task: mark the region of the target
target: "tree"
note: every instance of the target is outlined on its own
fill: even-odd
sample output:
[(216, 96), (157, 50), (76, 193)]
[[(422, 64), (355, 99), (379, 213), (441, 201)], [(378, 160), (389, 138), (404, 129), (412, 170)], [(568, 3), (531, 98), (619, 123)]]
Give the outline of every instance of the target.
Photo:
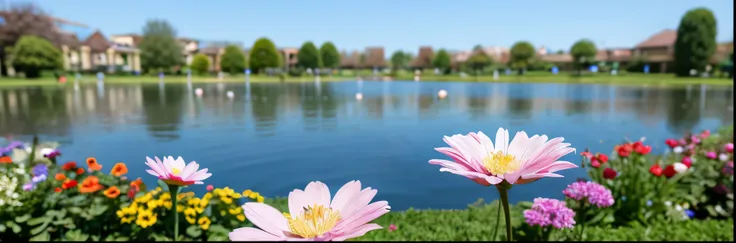
[(282, 64), (282, 59), (281, 55), (277, 49), (272, 41), (264, 37), (257, 39), (250, 51), (249, 62), (249, 67), (256, 73), (260, 72), (267, 68), (279, 68)]
[(229, 45), (224, 49), (224, 53), (222, 56), (220, 64), (221, 70), (222, 70), (231, 74), (235, 74), (242, 73), (246, 67), (246, 59), (245, 55), (240, 47), (233, 45)]
[(440, 49), (435, 56), (432, 63), (434, 67), (440, 69), (443, 73), (448, 72), (451, 66), (451, 58), (449, 54), (446, 50), (442, 49)]
[(323, 64), (324, 67), (329, 68), (339, 68), (340, 64), (340, 55), (337, 49), (333, 43), (331, 42), (327, 42), (323, 43), (319, 50)]
[(691, 68), (702, 72), (709, 63), (710, 59), (715, 52), (717, 44), (716, 41), (716, 20), (712, 12), (705, 8), (697, 8), (689, 11), (683, 16), (678, 27), (677, 36), (674, 46), (674, 57), (675, 71), (677, 76), (688, 76)]
[(42, 70), (50, 70), (62, 68), (63, 63), (62, 52), (51, 43), (43, 38), (32, 36), (23, 36), (17, 41), (15, 47), (9, 48), (13, 66), (17, 70), (23, 72), (27, 78), (39, 78)]
[(482, 45), (481, 44), (477, 44), (479, 45), (476, 45), (473, 47), (473, 51), (478, 51), (483, 49)]
[(320, 53), (316, 46), (310, 41), (306, 41), (301, 47), (297, 55), (297, 66), (304, 68), (309, 68), (313, 69), (322, 67), (322, 62)]
[(394, 70), (398, 70), (407, 68), (408, 62), (406, 58), (406, 54), (402, 51), (400, 50), (396, 50), (392, 55), (390, 59), (390, 61)]
[(477, 51), (466, 61), (466, 65), (473, 70), (476, 75), (477, 76), (480, 71), (481, 71), (492, 64), (492, 60), (491, 57), (487, 55), (484, 51)]
[(209, 60), (207, 56), (201, 53), (195, 55), (192, 61), (191, 66), (192, 71), (199, 75), (201, 75), (206, 74), (209, 70)]
[(151, 71), (163, 71), (184, 63), (181, 46), (176, 39), (176, 31), (167, 21), (154, 19), (155, 20), (149, 20), (143, 28), (143, 37), (139, 45), (141, 62), (142, 67), (146, 70)]
[(14, 46), (19, 39), (23, 36), (36, 36), (47, 40), (55, 44), (61, 44), (62, 37), (56, 29), (55, 23), (39, 8), (32, 4), (19, 4), (11, 7), (10, 11), (0, 11), (0, 17), (5, 21), (0, 26), (0, 76), (7, 74), (6, 69), (7, 61), (6, 48)]
[(525, 41), (516, 42), (512, 47), (510, 51), (510, 56), (511, 66), (515, 68), (519, 69), (519, 74), (522, 74), (524, 70), (528, 68), (530, 64), (532, 58), (536, 56), (536, 51), (534, 47), (531, 43)]
[(597, 48), (593, 42), (587, 39), (583, 39), (576, 42), (571, 48), (570, 53), (573, 57), (575, 69), (577, 70), (578, 74), (580, 74), (582, 67), (588, 63), (594, 62), (594, 59), (597, 53)]

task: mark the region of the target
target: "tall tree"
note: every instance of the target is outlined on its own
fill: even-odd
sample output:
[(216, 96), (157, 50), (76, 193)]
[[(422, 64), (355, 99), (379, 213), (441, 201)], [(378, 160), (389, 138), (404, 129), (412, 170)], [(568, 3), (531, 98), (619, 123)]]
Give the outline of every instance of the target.
[(442, 49), (440, 49), (435, 56), (432, 63), (434, 67), (439, 69), (444, 73), (445, 73), (450, 70), (451, 64), (451, 58), (449, 54), (446, 50)]
[(407, 66), (408, 62), (406, 58), (406, 54), (402, 51), (400, 50), (396, 50), (392, 55), (390, 59), (392, 66), (394, 70), (398, 70), (405, 69)]
[(595, 57), (597, 53), (597, 48), (593, 42), (586, 39), (582, 39), (573, 44), (571, 48), (570, 53), (572, 55), (574, 62), (573, 64), (579, 75), (581, 73), (582, 67), (589, 63), (595, 62)]
[(264, 37), (257, 39), (250, 51), (249, 62), (249, 66), (254, 72), (258, 73), (262, 71), (267, 68), (277, 68), (281, 67), (283, 61), (280, 53), (277, 49), (272, 41), (267, 38)]
[(716, 28), (717, 25), (716, 20), (712, 12), (705, 8), (697, 8), (689, 11), (683, 16), (678, 27), (677, 36), (674, 46), (675, 71), (677, 76), (688, 76), (691, 69), (699, 71), (703, 71), (708, 64), (717, 47), (716, 38), (717, 31)]
[(323, 66), (327, 68), (339, 68), (340, 64), (340, 61), (341, 57), (335, 45), (331, 42), (324, 42), (320, 48), (321, 58), (322, 58)]
[(512, 47), (510, 51), (510, 56), (511, 66), (519, 70), (519, 74), (522, 74), (524, 69), (527, 69), (531, 62), (532, 58), (536, 56), (536, 51), (533, 45), (526, 41), (522, 41), (515, 43)]
[(476, 75), (477, 76), (480, 71), (481, 71), (492, 64), (492, 58), (485, 53), (484, 51), (480, 50), (479, 51), (475, 51), (475, 53), (469, 57), (465, 64), (466, 65), (473, 70)]
[(220, 64), (221, 70), (222, 70), (231, 74), (235, 74), (242, 73), (246, 66), (246, 59), (245, 55), (240, 47), (233, 45), (229, 45), (225, 48)]
[(480, 44), (478, 44), (473, 47), (473, 51), (478, 51), (483, 49), (482, 45)]
[(306, 41), (301, 47), (297, 55), (297, 66), (305, 68), (309, 68), (313, 69), (322, 67), (322, 62), (320, 53), (316, 46), (310, 41)]
[(0, 11), (0, 17), (5, 21), (0, 26), (0, 76), (7, 75), (6, 69), (7, 61), (6, 48), (13, 46), (24, 35), (35, 36), (43, 38), (55, 44), (60, 44), (62, 37), (60, 33), (56, 31), (56, 26), (52, 19), (34, 4), (18, 4), (13, 6), (7, 11)]
[(45, 39), (34, 36), (23, 36), (17, 41), (15, 46), (11, 48), (10, 56), (11, 56), (13, 66), (19, 71), (23, 72), (27, 78), (39, 78), (42, 70), (52, 70), (62, 68), (63, 63), (62, 56), (62, 52), (51, 43)]
[(182, 47), (176, 39), (176, 30), (165, 20), (152, 19), (148, 21), (143, 28), (143, 37), (139, 45), (141, 62), (142, 67), (146, 70), (154, 72), (166, 70), (184, 63), (182, 52)]

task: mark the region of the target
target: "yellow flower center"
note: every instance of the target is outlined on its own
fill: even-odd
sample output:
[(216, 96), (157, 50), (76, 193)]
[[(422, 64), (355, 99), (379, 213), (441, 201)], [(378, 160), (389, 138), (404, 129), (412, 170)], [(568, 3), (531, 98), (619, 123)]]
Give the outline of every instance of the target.
[(319, 205), (313, 205), (315, 206), (305, 207), (303, 213), (295, 218), (294, 218), (287, 214), (284, 214), (287, 219), (289, 228), (291, 232), (304, 238), (313, 238), (321, 236), (329, 231), (336, 226), (337, 223), (340, 219), (340, 215), (338, 211)]
[(520, 167), (520, 162), (512, 155), (506, 154), (502, 151), (497, 151), (490, 154), (483, 159), (483, 166), (493, 175), (501, 175), (517, 171)]
[(180, 169), (174, 168), (172, 170), (172, 174), (176, 176), (178, 176), (178, 175), (181, 171)]

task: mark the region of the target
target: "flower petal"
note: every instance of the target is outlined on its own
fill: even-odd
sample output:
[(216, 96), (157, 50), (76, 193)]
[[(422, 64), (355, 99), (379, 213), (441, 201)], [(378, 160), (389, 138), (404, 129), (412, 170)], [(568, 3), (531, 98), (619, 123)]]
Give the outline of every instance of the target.
[(433, 159), (429, 161), (429, 164), (441, 165), (442, 166), (449, 169), (461, 171), (471, 171), (470, 169), (463, 165), (458, 163), (455, 163), (451, 161), (439, 159)]
[(290, 232), (288, 226), (287, 221), (283, 214), (271, 206), (261, 203), (247, 202), (242, 207), (246, 218), (259, 228), (275, 236), (284, 237), (284, 232)]
[(311, 206), (309, 201), (305, 192), (299, 189), (296, 189), (290, 192), (288, 196), (288, 200), (289, 214), (294, 218), (303, 213), (304, 207)]
[(186, 180), (186, 179), (190, 179), (188, 178), (199, 169), (199, 165), (195, 162), (190, 162), (189, 164), (185, 166), (183, 170), (181, 171), (179, 175)]
[(309, 183), (306, 187), (304, 191), (309, 201), (309, 206), (321, 205), (325, 207), (329, 207), (331, 198), (331, 196), (328, 186), (323, 183), (319, 181), (314, 181)]
[(250, 227), (241, 227), (243, 228), (238, 228), (234, 230), (228, 234), (231, 241), (281, 241), (285, 239), (285, 237), (281, 236), (274, 235), (256, 228)]
[(155, 161), (148, 157), (146, 157), (146, 164), (155, 172), (159, 175), (163, 175), (166, 174), (163, 168)]
[(332, 241), (344, 241), (348, 239), (359, 237), (370, 231), (383, 228), (379, 225), (377, 224), (366, 224), (356, 228), (351, 231), (349, 231), (342, 235), (334, 238), (333, 237)]
[(360, 226), (361, 226), (379, 217), (384, 214), (389, 212), (390, 208), (387, 201), (379, 201), (370, 204), (360, 210), (351, 216), (338, 222), (333, 231), (337, 233), (344, 233), (349, 232)]
[(503, 153), (507, 153), (509, 145), (509, 138), (508, 130), (502, 129), (504, 128), (499, 128), (496, 133), (495, 148), (498, 152), (498, 150), (505, 152)]
[(345, 208), (361, 195), (361, 185), (360, 181), (350, 181), (341, 187), (336, 193), (334, 197), (331, 202), (330, 207), (334, 210), (340, 211), (343, 218), (346, 217), (343, 213)]
[[(453, 170), (446, 168), (440, 168), (441, 173), (442, 172), (447, 172), (466, 177), (480, 183), (480, 182), (475, 179), (481, 179), (481, 182), (484, 181), (491, 185), (494, 185), (499, 183), (503, 181), (504, 180), (500, 178), (495, 176), (483, 174), (481, 173), (469, 171), (459, 171)], [(486, 185), (488, 185), (484, 183), (480, 184)]]
[(343, 209), (343, 211), (340, 211), (342, 218), (347, 218), (351, 216), (355, 213), (367, 206), (377, 193), (377, 190), (370, 187), (367, 187), (361, 191), (357, 198), (355, 198), (347, 205)]

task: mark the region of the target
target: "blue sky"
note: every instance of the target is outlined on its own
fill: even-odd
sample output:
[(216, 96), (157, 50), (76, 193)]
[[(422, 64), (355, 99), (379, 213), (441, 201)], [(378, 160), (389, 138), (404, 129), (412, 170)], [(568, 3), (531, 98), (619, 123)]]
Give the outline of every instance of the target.
[(733, 41), (733, 0), (620, 0), (616, 1), (570, 0), (522, 0), (506, 1), (484, 0), (372, 0), (368, 1), (346, 0), (257, 0), (217, 0), (203, 1), (181, 0), (33, 0), (51, 14), (101, 29), (107, 35), (140, 32), (146, 20), (153, 18), (167, 19), (178, 31), (179, 36), (208, 40), (241, 41), (248, 47), (258, 38), (264, 36), (271, 38), (279, 47), (298, 47), (307, 40), (320, 44), (325, 41), (333, 41), (340, 50), (362, 50), (367, 46), (384, 46), (387, 54), (399, 49), (416, 53), (420, 45), (426, 45), (453, 50), (467, 50), (478, 44), (510, 47), (515, 41), (528, 40), (538, 47), (545, 46), (553, 50), (567, 49), (578, 39), (587, 37), (603, 47), (630, 47), (665, 28), (676, 29), (682, 15), (691, 8), (702, 6), (712, 9), (718, 21), (718, 41)]

